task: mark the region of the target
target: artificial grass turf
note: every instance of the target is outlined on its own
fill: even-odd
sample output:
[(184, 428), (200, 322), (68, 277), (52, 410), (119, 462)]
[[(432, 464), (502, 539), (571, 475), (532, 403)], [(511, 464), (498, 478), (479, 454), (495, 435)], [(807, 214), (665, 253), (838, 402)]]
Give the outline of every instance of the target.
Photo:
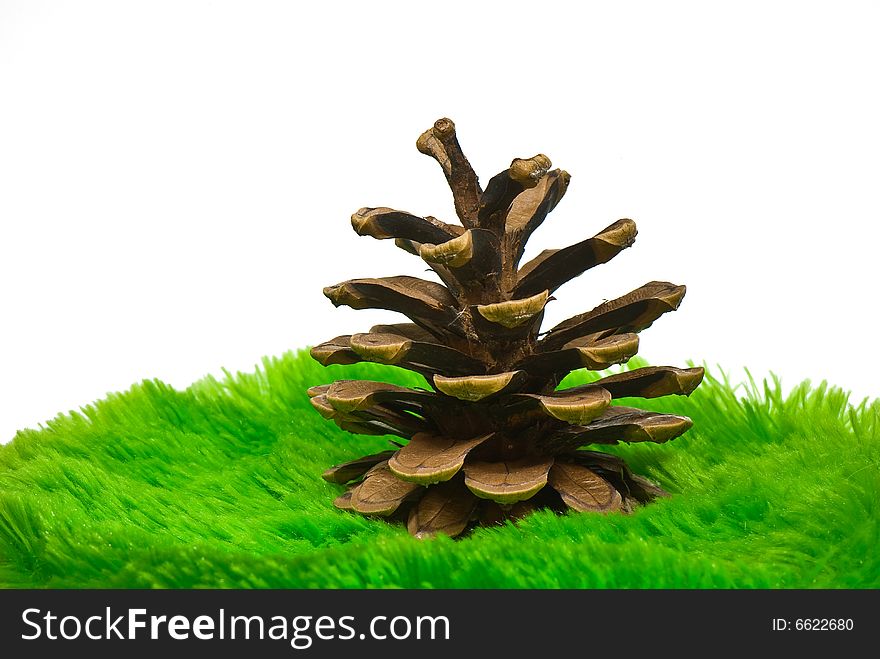
[[(329, 465), (388, 447), (386, 438), (349, 435), (319, 416), (307, 402), (306, 388), (343, 378), (378, 379), (411, 386), (423, 384), (419, 376), (399, 369), (369, 364), (323, 368), (302, 352), (265, 360), (258, 372), (200, 381), (182, 392), (152, 380), (48, 423), (44, 429), (22, 431), (0, 451), (0, 585), (7, 587), (206, 587), (605, 588), (877, 588), (880, 581), (880, 400), (851, 407), (841, 390), (804, 383), (783, 399), (778, 382), (740, 390), (709, 376), (690, 398), (630, 399), (621, 403), (692, 416), (695, 428), (669, 444), (612, 447), (638, 472), (653, 478), (674, 495), (626, 515), (539, 513), (515, 524), (479, 529), (462, 539), (414, 540), (401, 526), (334, 509), (331, 501), (342, 489), (319, 478)], [(578, 371), (567, 382), (575, 385), (597, 375)]]

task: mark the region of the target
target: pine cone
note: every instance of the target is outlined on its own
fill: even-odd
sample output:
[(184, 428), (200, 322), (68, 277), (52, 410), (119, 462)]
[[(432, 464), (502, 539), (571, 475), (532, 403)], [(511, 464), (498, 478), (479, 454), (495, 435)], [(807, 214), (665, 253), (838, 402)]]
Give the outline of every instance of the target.
[(678, 308), (686, 287), (655, 281), (539, 333), (545, 305), (559, 286), (594, 266), (606, 262), (635, 241), (636, 227), (632, 219), (619, 220), (589, 239), (562, 249), (546, 250), (520, 268), (525, 242), (561, 199), (571, 178), (543, 155), (515, 160), (482, 189), (458, 142), (453, 121), (441, 118), (417, 140), (417, 148), (440, 163), (452, 191), (460, 226), (387, 208), (362, 208), (351, 217), (356, 233), (394, 241), (397, 246), (424, 259), (443, 284), (408, 276), (356, 279), (323, 289), (335, 306), (387, 309), (405, 314), (412, 323), (374, 326), (368, 333), (341, 336), (314, 347), (310, 354), (323, 365), (368, 361), (395, 365), (422, 374), (434, 390), (412, 389), (374, 381), (344, 380), (308, 390), (313, 407), (349, 433), (402, 436), (407, 444), (328, 469), (323, 478), (349, 487), (334, 503), (340, 508), (371, 515), (404, 517), (411, 534), (421, 538), (440, 532), (456, 537), (473, 522), (492, 523), (522, 516), (539, 507), (605, 512), (623, 510), (665, 494), (658, 486), (631, 472), (620, 457), (580, 448), (586, 445), (672, 440), (693, 425), (687, 417), (655, 413), (611, 404), (613, 398), (690, 394), (704, 377), (702, 368), (646, 367), (610, 376), (587, 385), (557, 391), (558, 384), (573, 369), (599, 370), (627, 361), (638, 352), (638, 334), (664, 313)]

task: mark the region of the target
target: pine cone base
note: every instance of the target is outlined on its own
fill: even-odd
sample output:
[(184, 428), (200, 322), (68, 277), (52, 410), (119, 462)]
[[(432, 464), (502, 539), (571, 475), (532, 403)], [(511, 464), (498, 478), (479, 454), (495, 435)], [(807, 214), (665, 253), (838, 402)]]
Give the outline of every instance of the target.
[[(561, 513), (571, 509), (581, 512), (631, 512), (637, 506), (668, 495), (664, 490), (643, 477), (633, 474), (621, 458), (607, 453), (580, 450), (561, 454), (534, 464), (478, 463), (477, 479), (473, 478), (475, 470), (460, 470), (444, 481), (412, 488), (412, 482), (397, 477), (388, 465), (388, 451), (376, 456), (380, 461), (368, 467), (369, 458), (341, 464), (325, 472), (324, 477), (328, 482), (347, 484), (347, 490), (333, 502), (338, 508), (405, 522), (412, 535), (422, 538), (439, 532), (455, 537), (476, 526), (490, 526), (518, 520), (536, 510), (547, 509)], [(515, 480), (491, 467), (502, 464), (514, 466)], [(356, 465), (365, 472), (347, 481), (354, 473)]]

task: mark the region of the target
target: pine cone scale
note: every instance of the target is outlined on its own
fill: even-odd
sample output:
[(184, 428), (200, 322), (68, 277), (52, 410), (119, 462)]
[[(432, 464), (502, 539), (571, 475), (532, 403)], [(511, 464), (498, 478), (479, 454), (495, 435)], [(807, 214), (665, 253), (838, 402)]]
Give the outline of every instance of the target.
[(591, 268), (607, 262), (634, 243), (637, 231), (633, 220), (623, 219), (611, 225), (595, 236), (566, 248), (545, 251), (519, 269), (517, 283), (513, 293), (517, 297), (531, 294), (543, 290), (554, 291), (562, 285)]
[(477, 497), (492, 500), (501, 504), (510, 504), (530, 498), (546, 485), (549, 472), (553, 464), (553, 457), (531, 456), (526, 458), (512, 461), (472, 462), (464, 464), (465, 484)]
[(423, 433), (415, 435), (407, 445), (396, 451), (389, 460), (389, 468), (399, 479), (423, 485), (428, 485), (451, 479), (463, 467), (465, 459), (470, 451), (491, 437), (491, 435), (485, 435), (466, 440), (458, 440), (445, 436)]

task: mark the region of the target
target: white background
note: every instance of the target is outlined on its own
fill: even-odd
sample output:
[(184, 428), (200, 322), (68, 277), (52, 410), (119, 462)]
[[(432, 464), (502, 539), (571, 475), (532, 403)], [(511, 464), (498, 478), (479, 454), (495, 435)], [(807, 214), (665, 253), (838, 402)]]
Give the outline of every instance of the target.
[(624, 3), (540, 2), (153, 2), (1, 2), (0, 14), (0, 440), (146, 378), (159, 378), (181, 388), (208, 373), (253, 369), (259, 359), (398, 318), (386, 312), (335, 310), (320, 289), (351, 277), (420, 273), (424, 264), (387, 243), (355, 236), (348, 217), (358, 207), (384, 205), (452, 220), (452, 203), (438, 164), (415, 150), (415, 138), (441, 116), (453, 117), (465, 151), (484, 183), (512, 159), (542, 152), (573, 175), (566, 198), (534, 237), (528, 255), (585, 239), (622, 216), (639, 222), (636, 246), (559, 290), (547, 313), (547, 326), (654, 279), (688, 284), (688, 294), (679, 312), (665, 316), (642, 335), (642, 354), (653, 363), (681, 365), (688, 359), (720, 365), (741, 381), (745, 365), (759, 378), (776, 371), (789, 387), (806, 377), (842, 386), (859, 398), (878, 395), (876, 347), (880, 148), (880, 13), (875, 2)]

